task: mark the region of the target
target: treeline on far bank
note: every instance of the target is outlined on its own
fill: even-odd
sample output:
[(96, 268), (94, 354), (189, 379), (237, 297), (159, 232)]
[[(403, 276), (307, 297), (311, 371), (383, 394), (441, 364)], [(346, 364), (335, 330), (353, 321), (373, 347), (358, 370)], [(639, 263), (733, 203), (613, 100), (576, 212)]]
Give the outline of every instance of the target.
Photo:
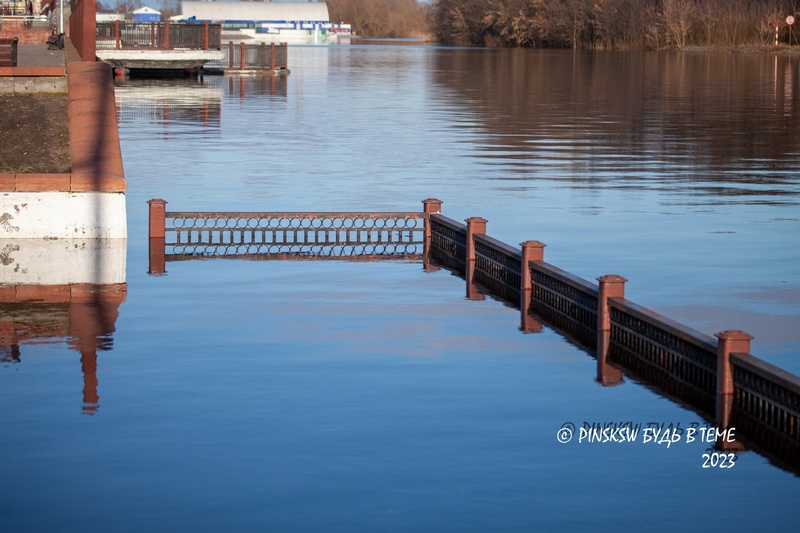
[[(672, 46), (763, 45), (775, 43), (775, 22), (779, 21), (779, 40), (784, 43), (788, 42), (789, 28), (785, 22), (787, 15), (795, 15), (799, 20), (800, 0), (327, 0), (331, 20), (351, 23), (356, 34), (363, 37), (414, 37), (434, 39), (442, 45), (614, 49), (657, 49)], [(800, 27), (799, 21), (792, 41), (798, 42)]]
[(446, 45), (614, 49), (657, 49), (670, 46), (761, 45), (775, 42), (775, 21), (781, 21), (779, 29), (783, 43), (788, 40), (788, 27), (784, 21), (787, 15), (797, 15), (799, 2), (795, 0), (434, 0), (432, 30), (438, 41)]

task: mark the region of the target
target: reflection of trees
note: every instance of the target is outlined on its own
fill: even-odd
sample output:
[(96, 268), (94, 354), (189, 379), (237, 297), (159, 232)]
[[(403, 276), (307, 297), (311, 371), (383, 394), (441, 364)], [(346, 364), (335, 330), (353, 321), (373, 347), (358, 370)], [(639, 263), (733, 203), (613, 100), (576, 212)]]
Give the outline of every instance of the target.
[[(550, 51), (498, 50), (483, 51), (447, 50), (435, 56), (438, 64), (432, 70), (435, 81), (458, 95), (454, 99), (480, 117), (480, 126), (487, 133), (485, 152), (500, 151), (506, 160), (517, 158), (524, 165), (543, 158), (563, 160), (563, 165), (584, 165), (579, 174), (601, 170), (612, 172), (627, 168), (641, 173), (667, 169), (706, 170), (736, 170), (725, 179), (748, 181), (757, 173), (762, 178), (777, 170), (785, 172), (800, 140), (797, 85), (798, 65), (789, 59), (754, 55), (701, 55), (638, 53), (581, 53)], [(710, 178), (693, 174), (690, 179)]]
[[(774, 20), (782, 20), (788, 14), (797, 12), (797, 0), (558, 0), (436, 0), (433, 10), (433, 31), (440, 43), (452, 45), (571, 48), (622, 49), (656, 48), (666, 45), (757, 44), (771, 44), (774, 38)], [(788, 40), (787, 27), (782, 25), (782, 42)]]

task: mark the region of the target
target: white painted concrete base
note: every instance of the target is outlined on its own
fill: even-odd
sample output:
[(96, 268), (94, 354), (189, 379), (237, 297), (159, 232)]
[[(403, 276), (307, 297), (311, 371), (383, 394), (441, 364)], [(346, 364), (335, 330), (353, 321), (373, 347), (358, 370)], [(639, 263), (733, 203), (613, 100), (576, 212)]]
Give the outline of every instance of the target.
[(85, 193), (53, 192), (0, 192), (0, 240), (14, 239), (127, 239), (126, 205), (124, 193), (89, 192)]
[(20, 239), (8, 240), (0, 239), (0, 284), (30, 284), (53, 285), (86, 283), (95, 284), (113, 284), (126, 282), (126, 259), (127, 239), (108, 239), (30, 240)]

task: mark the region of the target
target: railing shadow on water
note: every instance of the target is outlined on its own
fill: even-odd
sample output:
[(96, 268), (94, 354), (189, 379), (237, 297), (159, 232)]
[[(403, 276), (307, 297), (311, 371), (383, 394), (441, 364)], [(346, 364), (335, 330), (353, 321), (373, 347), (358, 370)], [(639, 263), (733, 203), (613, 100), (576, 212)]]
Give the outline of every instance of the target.
[(625, 375), (694, 412), (713, 426), (715, 449), (735, 453), (751, 448), (782, 468), (800, 475), (800, 379), (750, 354), (751, 335), (740, 331), (723, 331), (711, 337), (625, 299), (625, 278), (618, 275), (599, 276), (596, 284), (544, 262), (544, 243), (526, 240), (517, 248), (486, 235), (487, 220), (475, 216), (460, 223), (441, 214), (441, 200), (423, 200), (423, 212), (381, 213), (250, 213), (166, 212), (166, 200), (150, 200), (150, 275), (164, 275), (167, 261), (214, 258), (277, 259), (422, 260), (425, 270), (446, 269), (465, 280), (467, 298), (479, 300), (488, 295), (520, 311), (520, 330), (533, 334), (548, 326), (597, 360), (597, 381), (606, 387), (621, 384)]

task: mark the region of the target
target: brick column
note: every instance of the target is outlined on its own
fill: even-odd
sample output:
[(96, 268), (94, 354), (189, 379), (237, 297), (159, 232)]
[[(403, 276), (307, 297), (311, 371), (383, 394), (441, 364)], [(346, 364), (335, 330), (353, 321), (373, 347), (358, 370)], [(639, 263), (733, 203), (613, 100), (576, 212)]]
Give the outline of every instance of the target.
[(165, 225), (166, 213), (165, 209), (167, 202), (162, 199), (152, 199), (148, 201), (149, 207), (149, 238), (165, 238)]
[(486, 233), (486, 226), (487, 220), (480, 217), (472, 217), (465, 220), (467, 224), (466, 247), (466, 254), (465, 261), (475, 261), (475, 250), (473, 236), (478, 234), (482, 235)]
[[(718, 340), (717, 361), (717, 387), (715, 417), (715, 424), (719, 430), (729, 430), (735, 388), (733, 378), (733, 372), (729, 357), (733, 353), (750, 353), (750, 341), (754, 338), (745, 332), (737, 330), (728, 330), (715, 334)], [(716, 443), (717, 448), (728, 451), (740, 451), (744, 449), (743, 445), (736, 440), (730, 441), (719, 439)]]
[(533, 286), (530, 265), (530, 261), (543, 261), (543, 255), (545, 244), (538, 241), (527, 241), (520, 243), (521, 249), (520, 303), (521, 323), (521, 331), (524, 333), (537, 333), (541, 332), (542, 324), (529, 314), (532, 298)]
[(622, 382), (623, 378), (621, 370), (612, 366), (608, 362), (608, 354), (610, 345), (611, 329), (611, 322), (608, 302), (608, 298), (615, 297), (623, 298), (626, 279), (617, 275), (607, 275), (597, 278), (599, 285), (599, 290), (597, 312), (597, 334), (596, 341), (597, 381), (604, 386), (613, 386)]

